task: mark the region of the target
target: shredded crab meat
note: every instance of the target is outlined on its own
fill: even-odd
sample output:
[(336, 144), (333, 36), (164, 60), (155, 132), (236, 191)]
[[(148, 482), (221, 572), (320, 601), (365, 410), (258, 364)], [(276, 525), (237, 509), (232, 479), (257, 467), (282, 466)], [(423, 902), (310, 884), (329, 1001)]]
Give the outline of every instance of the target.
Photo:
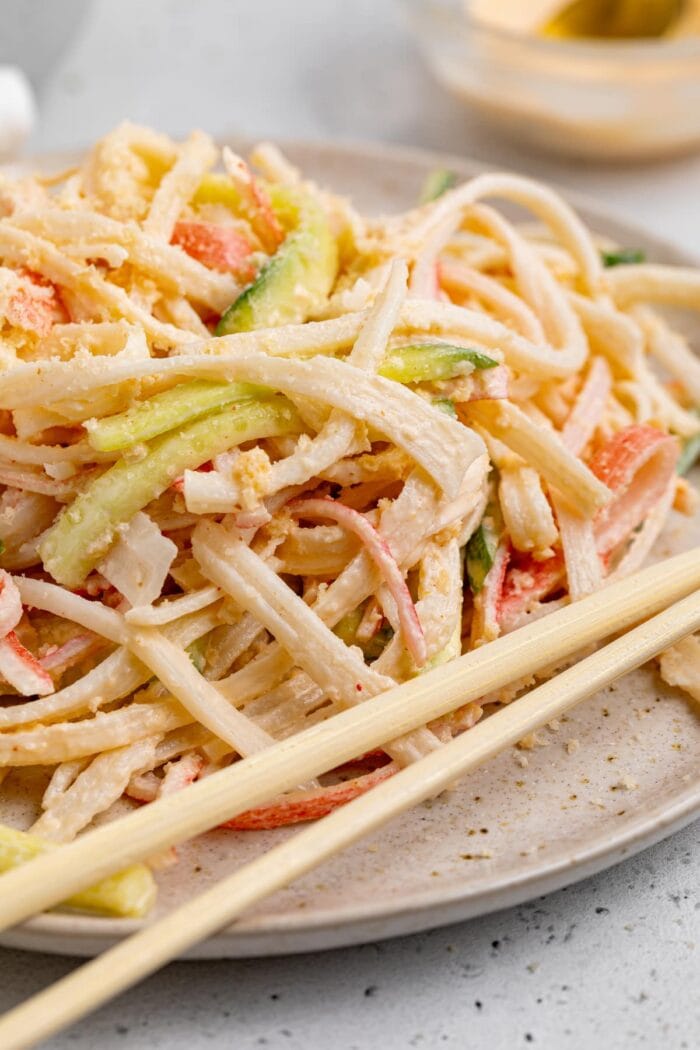
[(89, 654), (105, 644), (94, 634), (82, 634), (75, 636), (60, 646), (53, 646), (39, 658), (39, 662), (44, 670), (58, 674), (82, 660)]
[(174, 542), (163, 535), (157, 525), (144, 512), (138, 512), (121, 531), (117, 540), (98, 567), (100, 572), (128, 601), (133, 606), (148, 605), (160, 596), (171, 566), (177, 554), (177, 548)]
[(228, 147), (224, 147), (223, 158), (225, 169), (232, 182), (239, 190), (246, 200), (253, 229), (267, 251), (274, 251), (284, 239), (284, 232), (271, 204), (268, 194), (252, 173), (245, 161)]
[(321, 818), (340, 806), (365, 793), (394, 774), (399, 768), (394, 762), (381, 767), (377, 770), (329, 787), (322, 787), (308, 791), (287, 794), (268, 804), (242, 813), (221, 825), (222, 828), (234, 830), (268, 830)]
[(326, 499), (304, 499), (294, 502), (289, 508), (291, 513), (300, 518), (326, 518), (337, 521), (344, 528), (358, 536), (378, 568), (397, 606), (399, 620), (406, 645), (418, 667), (425, 663), (427, 656), (425, 640), (413, 601), (403, 576), (385, 540), (364, 516), (337, 501)]
[(591, 469), (616, 495), (615, 500), (600, 512), (595, 523), (597, 542), (603, 553), (608, 553), (627, 537), (664, 494), (674, 473), (679, 453), (679, 443), (651, 426), (634, 425), (616, 433), (591, 460)]
[[(602, 567), (598, 554), (592, 519), (573, 512), (566, 503), (554, 493), (553, 498), (561, 539), (571, 600), (575, 600), (600, 588), (602, 581)], [(612, 380), (610, 369), (604, 358), (594, 357), (582, 388), (562, 430), (562, 441), (569, 450), (578, 455), (582, 453), (600, 424), (611, 392)]]
[(200, 754), (192, 752), (166, 765), (163, 778), (159, 787), (158, 796), (163, 797), (181, 790), (185, 788), (196, 780), (204, 768), (204, 759)]

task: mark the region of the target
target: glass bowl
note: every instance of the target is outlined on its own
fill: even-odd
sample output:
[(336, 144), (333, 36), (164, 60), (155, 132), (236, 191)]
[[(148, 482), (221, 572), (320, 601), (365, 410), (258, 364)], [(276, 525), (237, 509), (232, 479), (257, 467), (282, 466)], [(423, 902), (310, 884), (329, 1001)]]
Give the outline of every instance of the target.
[(433, 73), (449, 90), (487, 116), (493, 123), (519, 140), (569, 155), (606, 160), (655, 158), (700, 147), (700, 37), (693, 36), (640, 41), (569, 41), (513, 32), (481, 21), (468, 13), (468, 4), (454, 0), (403, 0), (413, 31)]

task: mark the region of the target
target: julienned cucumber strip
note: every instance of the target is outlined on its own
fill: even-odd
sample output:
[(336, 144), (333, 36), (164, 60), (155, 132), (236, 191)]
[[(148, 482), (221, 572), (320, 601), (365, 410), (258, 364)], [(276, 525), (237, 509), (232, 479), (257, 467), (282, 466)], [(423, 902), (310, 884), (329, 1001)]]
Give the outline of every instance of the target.
[(358, 642), (357, 637), (357, 632), (363, 617), (364, 605), (344, 615), (332, 630), (347, 646), (359, 646), (362, 650), (365, 657), (368, 661), (377, 659), (393, 636), (393, 629), (387, 624), (381, 627), (377, 633), (365, 642)]
[(209, 204), (222, 204), (236, 214), (241, 211), (243, 202), (241, 194), (234, 182), (226, 175), (222, 173), (208, 173), (203, 178), (193, 197), (194, 205)]
[(450, 638), (443, 648), (430, 659), (421, 669), (421, 674), (447, 663), (461, 655), (462, 647), (462, 640), (461, 636), (462, 626), (462, 621), (460, 615)]
[(449, 379), (461, 374), (468, 374), (474, 369), (488, 369), (498, 366), (498, 361), (478, 351), (446, 343), (424, 343), (422, 344), (411, 344), (393, 349), (385, 356), (379, 369), (381, 375), (400, 383), (413, 383)]
[(647, 257), (642, 249), (629, 248), (623, 248), (618, 250), (604, 251), (601, 254), (604, 267), (609, 268), (615, 267), (621, 265), (627, 265), (643, 263)]
[[(119, 917), (140, 918), (148, 913), (156, 897), (156, 886), (152, 873), (146, 865), (136, 864), (106, 879), (68, 899), (63, 906), (72, 909)], [(41, 838), (0, 824), (0, 874), (29, 861), (55, 847)]]
[(46, 570), (60, 583), (68, 587), (78, 587), (112, 544), (118, 526), (126, 522), (160, 495), (187, 469), (195, 469), (215, 456), (243, 442), (300, 431), (303, 427), (294, 407), (285, 398), (277, 397), (264, 402), (248, 401), (198, 420), (176, 431), (164, 434), (151, 442), (144, 458), (132, 460), (123, 458), (87, 486), (61, 514), (42, 542), (40, 552)]
[(192, 643), (187, 648), (187, 652), (194, 667), (203, 675), (206, 662), (205, 655), (208, 642), (206, 635)]
[(440, 197), (448, 190), (455, 186), (457, 181), (457, 177), (455, 173), (447, 169), (436, 169), (429, 173), (423, 185), (419, 200), (420, 205), (432, 202)]
[(89, 444), (98, 451), (117, 451), (148, 440), (218, 409), (242, 400), (266, 396), (269, 392), (264, 388), (242, 383), (231, 383), (203, 380), (182, 383), (137, 404), (127, 410), (113, 416), (86, 422)]
[(363, 611), (362, 607), (358, 607), (343, 616), (338, 622), (333, 629), (333, 633), (337, 635), (348, 647), (356, 644), (356, 633), (362, 619)]
[(469, 540), (466, 549), (466, 566), (469, 583), (473, 593), (477, 593), (483, 588), (486, 577), (493, 564), (497, 548), (497, 539), (494, 533), (486, 522), (482, 522)]
[(237, 332), (304, 322), (324, 304), (334, 284), (338, 266), (337, 244), (325, 212), (317, 200), (307, 193), (288, 187), (271, 187), (270, 194), (275, 212), (289, 233), (277, 251), (265, 264), (254, 281), (224, 313), (216, 329), (216, 334), (221, 336)]
[[(683, 448), (677, 464), (677, 474), (684, 475), (690, 471), (700, 457), (700, 434), (696, 434), (684, 442)], [(699, 408), (695, 414), (700, 414)]]
[(454, 401), (448, 398), (437, 398), (433, 400), (433, 405), (445, 414), (450, 416), (453, 418), (457, 418), (457, 409)]

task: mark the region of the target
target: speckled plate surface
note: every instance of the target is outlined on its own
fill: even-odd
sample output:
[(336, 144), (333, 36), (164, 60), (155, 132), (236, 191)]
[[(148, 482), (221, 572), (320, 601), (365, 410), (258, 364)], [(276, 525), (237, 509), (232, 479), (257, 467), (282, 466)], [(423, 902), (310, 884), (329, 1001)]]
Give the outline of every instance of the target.
[[(653, 670), (643, 668), (581, 705), (556, 728), (541, 731), (541, 746), (527, 753), (509, 750), (488, 766), (466, 778), (456, 790), (411, 812), (285, 890), (264, 901), (238, 923), (192, 950), (189, 957), (216, 958), (281, 954), (342, 946), (418, 931), (501, 908), (580, 880), (654, 843), (700, 815), (700, 716), (681, 695), (665, 687)], [(466, 177), (476, 172), (475, 166), (456, 159), (380, 147), (295, 144), (287, 152), (305, 171), (372, 211), (403, 209), (413, 203), (427, 171), (445, 163)], [(158, 916), (294, 832), (284, 831), (255, 833), (213, 832), (180, 849), (180, 864), (159, 876)], [(0, 936), (2, 945), (78, 955), (92, 955), (137, 928), (135, 923), (62, 914), (44, 915)], [(654, 260), (688, 264), (685, 254), (585, 203), (575, 201), (588, 224), (626, 244), (645, 248)], [(700, 542), (700, 525), (674, 515), (655, 553), (662, 558)], [(6, 800), (0, 803), (0, 820), (21, 824), (30, 820), (33, 804), (9, 779)]]

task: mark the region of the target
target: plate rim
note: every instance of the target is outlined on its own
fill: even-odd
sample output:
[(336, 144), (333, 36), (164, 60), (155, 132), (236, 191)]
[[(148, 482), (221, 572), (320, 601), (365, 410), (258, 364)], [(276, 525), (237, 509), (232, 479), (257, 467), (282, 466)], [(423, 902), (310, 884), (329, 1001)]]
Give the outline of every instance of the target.
[[(236, 921), (184, 954), (181, 958), (200, 959), (262, 957), (331, 949), (418, 932), (497, 911), (574, 884), (637, 854), (700, 818), (700, 778), (671, 800), (641, 812), (615, 835), (608, 830), (589, 847), (572, 845), (571, 852), (553, 861), (546, 859), (521, 874), (502, 874), (488, 888), (470, 892), (469, 880), (443, 888), (436, 886), (404, 894), (394, 902), (365, 900), (344, 907), (332, 906), (308, 914), (300, 910)], [(0, 934), (0, 946), (72, 955), (90, 955), (142, 928), (149, 921), (113, 919), (58, 912), (43, 914)], [(446, 152), (350, 138), (338, 139), (275, 138), (282, 151), (343, 155), (410, 165), (451, 167), (466, 178), (497, 169), (486, 163)], [(600, 200), (547, 180), (548, 184), (589, 221), (624, 228), (660, 252), (677, 257), (679, 265), (700, 266), (699, 256), (605, 206)], [(74, 162), (84, 151), (57, 151), (24, 158), (2, 168)], [(251, 136), (222, 136), (219, 141), (245, 151), (258, 140)]]

